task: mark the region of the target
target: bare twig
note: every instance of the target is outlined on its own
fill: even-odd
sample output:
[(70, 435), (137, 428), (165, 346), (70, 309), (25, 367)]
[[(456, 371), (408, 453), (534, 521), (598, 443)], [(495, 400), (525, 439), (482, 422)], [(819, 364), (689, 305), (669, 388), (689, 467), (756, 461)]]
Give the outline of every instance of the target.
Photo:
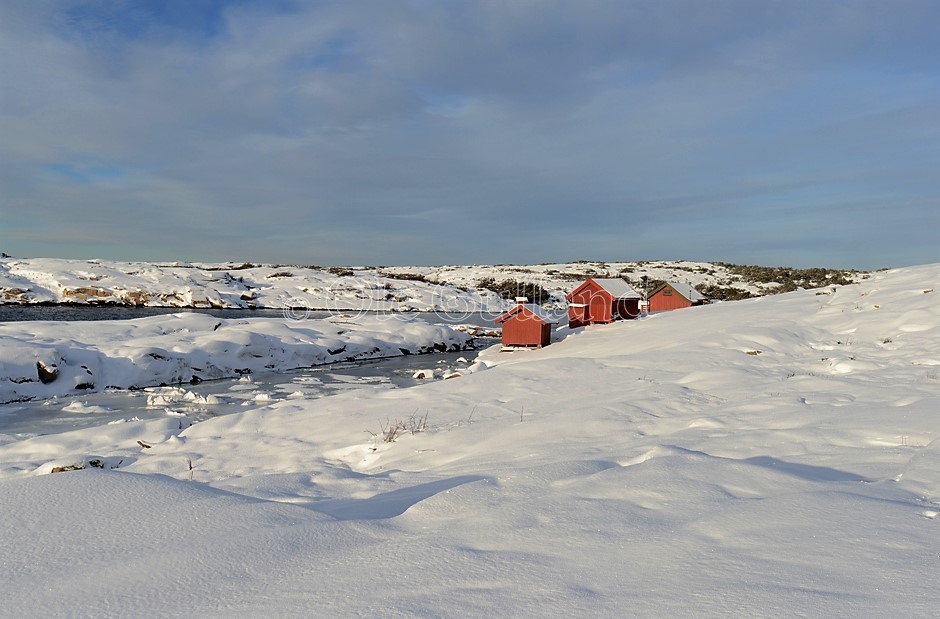
[(387, 419), (385, 424), (381, 424), (381, 433), (383, 437), (383, 441), (389, 443), (395, 441), (401, 432), (406, 429), (406, 425), (404, 421), (398, 420), (393, 424)]
[(427, 430), (427, 420), (429, 413), (429, 408), (423, 417), (417, 417), (416, 415), (412, 415), (409, 421), (411, 433), (414, 434)]

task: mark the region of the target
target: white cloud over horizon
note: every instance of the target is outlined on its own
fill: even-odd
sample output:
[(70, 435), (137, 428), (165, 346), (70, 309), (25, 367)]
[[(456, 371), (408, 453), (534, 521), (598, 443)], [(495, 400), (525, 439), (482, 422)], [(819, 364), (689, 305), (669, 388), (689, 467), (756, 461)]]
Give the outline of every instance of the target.
[(164, 2), (37, 2), (0, 5), (0, 249), (12, 254), (123, 259), (259, 260), (273, 262), (378, 264), (542, 261), (568, 259), (692, 259), (865, 268), (940, 261), (937, 239), (940, 112), (940, 6), (930, 2), (555, 2), (229, 2), (168, 0)]

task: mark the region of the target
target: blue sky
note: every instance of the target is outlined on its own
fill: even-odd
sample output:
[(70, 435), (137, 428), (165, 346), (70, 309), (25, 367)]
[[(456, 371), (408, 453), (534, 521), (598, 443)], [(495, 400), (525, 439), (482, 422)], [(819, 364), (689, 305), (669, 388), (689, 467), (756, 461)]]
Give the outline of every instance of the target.
[(239, 260), (310, 264), (523, 263), (578, 259), (623, 260), (682, 259), (777, 265), (873, 268), (940, 262), (940, 2), (928, 1), (619, 0), (409, 1), (34, 0), (0, 3), (0, 250), (12, 255), (141, 260)]

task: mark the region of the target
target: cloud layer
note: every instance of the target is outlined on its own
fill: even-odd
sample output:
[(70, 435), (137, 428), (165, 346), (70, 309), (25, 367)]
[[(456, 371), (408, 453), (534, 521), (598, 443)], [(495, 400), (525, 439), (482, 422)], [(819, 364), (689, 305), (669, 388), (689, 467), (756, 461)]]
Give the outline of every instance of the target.
[(174, 0), (160, 3), (39, 1), (0, 4), (0, 248), (11, 254), (139, 259), (248, 259), (279, 262), (370, 264), (676, 258), (869, 268), (938, 260), (940, 134), (940, 5), (934, 2), (567, 1), (227, 2)]

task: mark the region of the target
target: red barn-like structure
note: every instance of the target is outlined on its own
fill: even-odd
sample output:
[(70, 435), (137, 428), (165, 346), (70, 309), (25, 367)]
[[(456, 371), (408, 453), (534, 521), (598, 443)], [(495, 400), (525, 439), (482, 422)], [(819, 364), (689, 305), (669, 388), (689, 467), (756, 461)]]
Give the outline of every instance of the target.
[(639, 314), (640, 295), (622, 279), (589, 278), (567, 295), (569, 311), (569, 327), (574, 328), (594, 324), (611, 322), (618, 319), (636, 318)]
[(707, 303), (708, 299), (689, 284), (673, 283), (662, 283), (653, 290), (648, 297), (649, 312), (651, 313), (702, 305)]
[(543, 310), (539, 305), (520, 302), (495, 320), (496, 324), (502, 325), (502, 343), (504, 347), (542, 347), (551, 344), (552, 325), (557, 321)]

